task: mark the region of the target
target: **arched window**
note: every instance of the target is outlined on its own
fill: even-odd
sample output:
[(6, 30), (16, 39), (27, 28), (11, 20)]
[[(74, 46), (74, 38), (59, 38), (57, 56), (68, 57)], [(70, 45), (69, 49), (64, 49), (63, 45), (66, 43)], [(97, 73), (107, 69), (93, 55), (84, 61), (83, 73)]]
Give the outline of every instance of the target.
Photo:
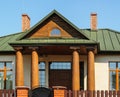
[(61, 31), (59, 29), (55, 28), (51, 31), (50, 36), (61, 36)]

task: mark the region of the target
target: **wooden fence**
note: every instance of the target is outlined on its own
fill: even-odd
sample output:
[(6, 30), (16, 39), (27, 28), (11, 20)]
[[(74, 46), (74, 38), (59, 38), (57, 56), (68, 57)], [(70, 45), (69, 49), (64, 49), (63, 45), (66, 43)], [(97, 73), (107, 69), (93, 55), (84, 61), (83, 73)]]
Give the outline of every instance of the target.
[(67, 90), (69, 91), (65, 90), (65, 97), (120, 97), (120, 91), (75, 91)]
[[(64, 97), (120, 97), (120, 91), (106, 91), (108, 90), (104, 91), (98, 91), (100, 90), (96, 91), (77, 91), (65, 90), (65, 94)], [(14, 92), (16, 91), (12, 90), (0, 90), (0, 97), (15, 97)]]
[(15, 97), (14, 94), (14, 90), (0, 90), (0, 97)]

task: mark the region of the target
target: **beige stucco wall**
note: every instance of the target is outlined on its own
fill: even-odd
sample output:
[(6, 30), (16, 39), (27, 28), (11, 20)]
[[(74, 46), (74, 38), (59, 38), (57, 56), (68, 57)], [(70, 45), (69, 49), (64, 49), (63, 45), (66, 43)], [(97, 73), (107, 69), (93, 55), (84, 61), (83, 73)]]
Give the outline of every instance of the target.
[(109, 88), (109, 62), (112, 61), (120, 61), (120, 55), (110, 55), (112, 56), (106, 55), (98, 55), (96, 56), (95, 57), (95, 89), (98, 90), (108, 90)]
[(109, 80), (109, 74), (108, 61), (108, 57), (106, 56), (96, 56), (95, 59), (95, 89), (98, 90), (108, 90), (109, 88), (109, 82), (108, 84)]
[(30, 82), (31, 80), (31, 55), (23, 55), (24, 69), (24, 85), (30, 88), (31, 84)]

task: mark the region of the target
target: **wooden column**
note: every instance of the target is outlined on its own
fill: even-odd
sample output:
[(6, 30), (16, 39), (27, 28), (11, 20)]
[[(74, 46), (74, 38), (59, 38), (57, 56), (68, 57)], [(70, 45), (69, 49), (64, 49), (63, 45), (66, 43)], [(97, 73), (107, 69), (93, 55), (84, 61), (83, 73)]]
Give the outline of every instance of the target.
[(117, 66), (116, 71), (116, 91), (120, 90), (119, 89), (119, 70)]
[(93, 49), (88, 49), (88, 57), (87, 70), (87, 90), (95, 90), (95, 74), (94, 61), (94, 49), (92, 48)]
[(32, 58), (31, 71), (31, 85), (32, 89), (39, 86), (39, 73), (38, 60), (38, 54), (36, 50), (33, 50), (32, 53)]
[(73, 54), (73, 59), (72, 72), (72, 90), (76, 91), (79, 90), (80, 90), (80, 76), (79, 63), (79, 54), (76, 49), (75, 51), (74, 49)]
[(16, 53), (16, 86), (24, 86), (24, 71), (23, 68), (24, 70), (23, 65), (23, 58), (22, 54), (20, 50), (17, 50)]

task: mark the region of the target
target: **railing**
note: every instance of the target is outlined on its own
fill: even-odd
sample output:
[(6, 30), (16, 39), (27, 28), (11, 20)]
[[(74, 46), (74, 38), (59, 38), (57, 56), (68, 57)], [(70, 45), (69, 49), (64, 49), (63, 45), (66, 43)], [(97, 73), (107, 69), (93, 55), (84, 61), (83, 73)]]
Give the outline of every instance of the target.
[(69, 91), (65, 90), (65, 97), (120, 97), (120, 91), (98, 91), (100, 90), (96, 91), (75, 91), (67, 90)]
[[(101, 90), (95, 91), (77, 91), (65, 90), (64, 94), (65, 93), (63, 96), (61, 95), (56, 96), (58, 95), (55, 96), (58, 97), (120, 97), (120, 91), (106, 91), (108, 90), (104, 91), (99, 91)], [(16, 91), (12, 90), (0, 90), (0, 97), (15, 97), (14, 92)], [(60, 90), (60, 94), (62, 93)], [(21, 97), (25, 97), (23, 96), (25, 95), (21, 96)]]
[(0, 97), (15, 97), (14, 94), (14, 90), (0, 90)]

